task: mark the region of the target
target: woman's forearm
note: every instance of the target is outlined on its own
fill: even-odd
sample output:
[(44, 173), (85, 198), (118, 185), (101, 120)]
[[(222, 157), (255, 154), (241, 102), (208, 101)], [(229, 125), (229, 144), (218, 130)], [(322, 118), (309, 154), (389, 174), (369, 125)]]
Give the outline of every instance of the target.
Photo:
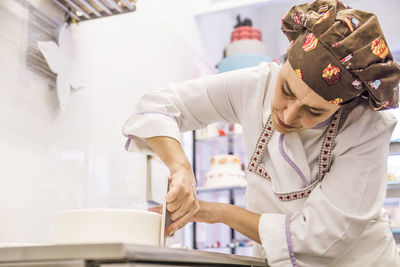
[(228, 204), (223, 203), (200, 201), (200, 209), (193, 218), (193, 220), (198, 222), (213, 223), (222, 223), (227, 225), (251, 239), (259, 243), (260, 243), (259, 233), (258, 228), (259, 222), (261, 215), (240, 207)]
[(172, 138), (164, 136), (155, 136), (157, 137), (146, 138), (146, 141), (153, 151), (155, 152), (171, 171), (183, 168), (191, 168), (190, 163), (185, 154), (179, 142)]
[[(255, 213), (233, 205), (209, 202), (201, 202), (199, 212), (193, 217), (197, 217), (198, 221), (202, 221), (210, 223), (220, 222), (227, 225), (253, 240), (260, 243), (258, 228), (260, 214)], [(151, 148), (169, 168), (172, 176), (175, 170), (187, 169), (191, 169), (191, 165), (178, 141), (172, 138), (163, 136), (158, 136), (145, 139)], [(185, 181), (192, 183), (194, 182), (194, 176), (185, 174), (182, 178), (177, 179), (177, 183), (181, 184)], [(177, 197), (171, 197), (174, 199)]]
[(259, 243), (261, 242), (259, 236), (258, 226), (261, 215), (257, 213), (252, 212), (246, 209), (233, 205), (225, 204), (222, 215), (222, 222), (256, 242)]

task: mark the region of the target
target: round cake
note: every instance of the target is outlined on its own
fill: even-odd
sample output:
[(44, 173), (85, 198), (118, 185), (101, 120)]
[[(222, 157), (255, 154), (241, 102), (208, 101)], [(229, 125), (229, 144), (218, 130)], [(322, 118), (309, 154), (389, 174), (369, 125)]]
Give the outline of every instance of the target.
[(266, 50), (265, 45), (261, 42), (257, 40), (240, 40), (232, 43), (227, 46), (226, 49), (225, 54), (226, 52), (226, 58), (237, 55), (245, 54), (264, 55), (266, 54)]
[(252, 23), (251, 20), (247, 19), (243, 22), (240, 21), (240, 16), (237, 17), (238, 23), (235, 27), (231, 35), (231, 42), (234, 42), (240, 40), (256, 40), (261, 41), (261, 32), (257, 29), (252, 27)]
[(116, 209), (80, 209), (78, 210), (70, 210), (58, 213), (55, 218), (54, 233), (54, 243), (61, 244), (104, 243), (125, 243), (160, 246), (161, 215), (156, 213), (142, 210)]
[(220, 73), (248, 67), (257, 66), (260, 62), (264, 61), (268, 62), (272, 61), (271, 58), (266, 55), (266, 48), (262, 40), (260, 31), (252, 26), (252, 21), (249, 19), (240, 20), (240, 16), (237, 16), (237, 22), (231, 35), (231, 42), (226, 47), (224, 51), (224, 57), (217, 65), (218, 70)]
[(242, 169), (240, 161), (238, 157), (233, 155), (225, 154), (214, 156), (211, 160), (211, 169), (206, 175), (205, 187), (217, 187), (240, 186), (246, 186), (245, 173)]

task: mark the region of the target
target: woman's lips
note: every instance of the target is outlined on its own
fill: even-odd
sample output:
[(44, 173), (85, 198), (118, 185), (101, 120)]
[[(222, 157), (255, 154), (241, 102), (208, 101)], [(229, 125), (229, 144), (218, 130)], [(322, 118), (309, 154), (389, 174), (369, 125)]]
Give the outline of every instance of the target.
[(278, 116), (277, 115), (277, 119), (279, 123), (279, 125), (283, 128), (290, 129), (294, 128), (294, 127), (287, 125), (280, 120)]

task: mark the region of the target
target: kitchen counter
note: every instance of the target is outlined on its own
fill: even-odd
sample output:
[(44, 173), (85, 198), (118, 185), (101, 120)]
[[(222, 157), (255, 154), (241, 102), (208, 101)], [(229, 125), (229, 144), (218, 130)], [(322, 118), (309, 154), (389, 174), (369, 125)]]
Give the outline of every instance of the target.
[(176, 266), (268, 266), (265, 259), (243, 256), (206, 252), (201, 251), (137, 245), (131, 244), (116, 243), (112, 244), (109, 243), (105, 244), (51, 245), (21, 246), (23, 247), (6, 247), (0, 248), (0, 267), (11, 266), (71, 267), (123, 267), (127, 266), (131, 267)]

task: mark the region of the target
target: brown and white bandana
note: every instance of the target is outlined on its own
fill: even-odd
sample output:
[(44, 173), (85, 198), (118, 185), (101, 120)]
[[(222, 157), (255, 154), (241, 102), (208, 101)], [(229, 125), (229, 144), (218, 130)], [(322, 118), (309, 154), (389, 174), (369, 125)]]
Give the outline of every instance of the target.
[(282, 20), (282, 30), (290, 41), (294, 41), (293, 45), (288, 52), (288, 60), (298, 76), (311, 88), (326, 100), (339, 105), (357, 97), (363, 94), (368, 96), (370, 107), (375, 110), (383, 110), (398, 107), (398, 87), (400, 79), (400, 66), (394, 62), (376, 15), (344, 6), (340, 1), (332, 0), (317, 0), (310, 3), (299, 5), (292, 7)]

